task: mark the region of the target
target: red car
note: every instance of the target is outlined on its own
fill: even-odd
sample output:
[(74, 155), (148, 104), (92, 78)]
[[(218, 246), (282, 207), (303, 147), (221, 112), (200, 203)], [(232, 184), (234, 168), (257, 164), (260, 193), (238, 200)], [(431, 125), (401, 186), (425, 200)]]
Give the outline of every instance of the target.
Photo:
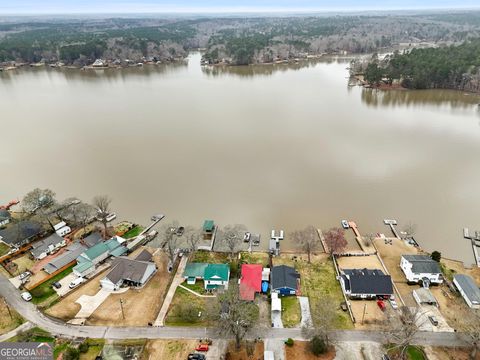
[(384, 302), (381, 300), (377, 300), (377, 304), (382, 311), (385, 311), (386, 310), (386, 306)]
[(207, 352), (209, 349), (209, 345), (207, 344), (199, 344), (195, 349), (196, 351), (200, 351)]

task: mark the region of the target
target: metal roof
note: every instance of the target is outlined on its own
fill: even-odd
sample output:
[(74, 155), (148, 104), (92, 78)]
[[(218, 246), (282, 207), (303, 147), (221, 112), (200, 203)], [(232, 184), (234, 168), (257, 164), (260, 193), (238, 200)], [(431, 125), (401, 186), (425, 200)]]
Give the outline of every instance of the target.
[(72, 269), (77, 272), (82, 273), (91, 268), (95, 266), (94, 265), (93, 263), (89, 261), (85, 261), (78, 264)]
[(77, 259), (78, 256), (84, 252), (87, 248), (79, 243), (75, 242), (66, 247), (66, 251), (45, 265), (44, 268), (45, 271), (50, 274), (58, 270)]
[(42, 253), (48, 250), (50, 245), (56, 245), (61, 243), (65, 241), (65, 239), (57, 234), (55, 233), (44, 239), (33, 244), (32, 247), (31, 253), (36, 257), (40, 256)]
[(212, 280), (227, 281), (229, 280), (230, 268), (228, 264), (208, 264), (206, 268), (205, 267), (204, 279), (207, 280)]
[(480, 292), (479, 288), (475, 282), (470, 276), (461, 274), (454, 275), (454, 282), (458, 288), (460, 287), (472, 304), (480, 304)]
[(205, 268), (206, 268), (208, 264), (206, 263), (188, 263), (185, 268), (183, 274), (184, 277), (202, 278), (203, 279), (205, 272)]
[(212, 220), (206, 220), (204, 221), (203, 230), (206, 231), (213, 231), (214, 227), (214, 221)]

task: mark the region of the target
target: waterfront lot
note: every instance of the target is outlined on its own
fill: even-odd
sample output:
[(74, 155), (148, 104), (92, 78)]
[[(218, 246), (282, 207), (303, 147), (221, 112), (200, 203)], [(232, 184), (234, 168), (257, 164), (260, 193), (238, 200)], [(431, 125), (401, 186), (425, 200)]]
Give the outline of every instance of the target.
[[(168, 259), (164, 253), (160, 253), (153, 258), (158, 268), (157, 272), (142, 289), (130, 289), (124, 293), (118, 294), (110, 294), (107, 298), (93, 313), (88, 319), (86, 323), (90, 325), (123, 326), (147, 326), (149, 322), (154, 321), (162, 305), (164, 297), (171, 279), (171, 275), (166, 270)], [(123, 320), (122, 310), (119, 300), (123, 300), (123, 311), (125, 318)]]
[[(208, 322), (206, 316), (207, 302), (213, 299), (199, 297), (180, 287), (178, 287), (171, 303), (164, 323), (168, 326), (207, 326)], [(200, 314), (200, 316), (190, 317), (188, 318), (182, 315), (189, 307), (196, 309), (196, 314)]]

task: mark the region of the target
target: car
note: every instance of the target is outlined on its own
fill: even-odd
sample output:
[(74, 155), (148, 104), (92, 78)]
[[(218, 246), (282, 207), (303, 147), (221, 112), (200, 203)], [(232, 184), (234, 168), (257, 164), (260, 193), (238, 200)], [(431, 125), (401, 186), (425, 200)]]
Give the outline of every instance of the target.
[(251, 238), (251, 233), (249, 232), (245, 232), (243, 241), (245, 242), (249, 242)]
[(199, 344), (195, 349), (195, 351), (207, 352), (209, 349), (209, 345), (207, 344)]
[(85, 280), (84, 278), (80, 277), (78, 277), (78, 278), (74, 280), (69, 284), (69, 288), (72, 289), (78, 286), (84, 282)]
[(206, 360), (206, 356), (204, 354), (196, 353), (193, 353), (189, 354), (187, 359), (190, 360)]
[(57, 282), (53, 282), (52, 284), (52, 288), (53, 287), (57, 289), (61, 288), (62, 286), (58, 281)]
[(394, 298), (390, 298), (389, 300), (390, 304), (393, 309), (398, 309), (398, 305)]
[(22, 295), (21, 296), (24, 301), (28, 301), (27, 302), (32, 300), (32, 295), (28, 292), (24, 292), (20, 294)]
[(26, 272), (21, 273), (19, 277), (20, 281), (21, 280), (25, 279), (31, 276), (33, 274), (29, 271), (24, 271)]
[(347, 220), (343, 220), (342, 219), (341, 224), (344, 229), (349, 229), (350, 226), (349, 225)]
[(435, 316), (428, 316), (429, 321), (433, 324), (431, 325), (438, 326), (439, 322), (438, 324), (438, 321)]

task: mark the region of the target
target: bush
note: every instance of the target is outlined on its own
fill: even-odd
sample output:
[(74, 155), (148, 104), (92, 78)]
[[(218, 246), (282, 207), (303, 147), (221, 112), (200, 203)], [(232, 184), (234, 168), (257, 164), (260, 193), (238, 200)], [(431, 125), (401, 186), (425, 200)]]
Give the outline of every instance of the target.
[(440, 262), (441, 258), (441, 253), (437, 251), (433, 251), (431, 255), (431, 257), (434, 261), (439, 262)]
[(79, 352), (82, 353), (87, 353), (89, 349), (89, 346), (87, 342), (84, 342), (79, 345)]
[(314, 355), (318, 356), (327, 352), (327, 346), (324, 340), (318, 336), (314, 336), (310, 342), (311, 350)]
[(294, 344), (294, 340), (292, 338), (288, 338), (285, 342), (286, 345), (290, 347), (292, 347)]

